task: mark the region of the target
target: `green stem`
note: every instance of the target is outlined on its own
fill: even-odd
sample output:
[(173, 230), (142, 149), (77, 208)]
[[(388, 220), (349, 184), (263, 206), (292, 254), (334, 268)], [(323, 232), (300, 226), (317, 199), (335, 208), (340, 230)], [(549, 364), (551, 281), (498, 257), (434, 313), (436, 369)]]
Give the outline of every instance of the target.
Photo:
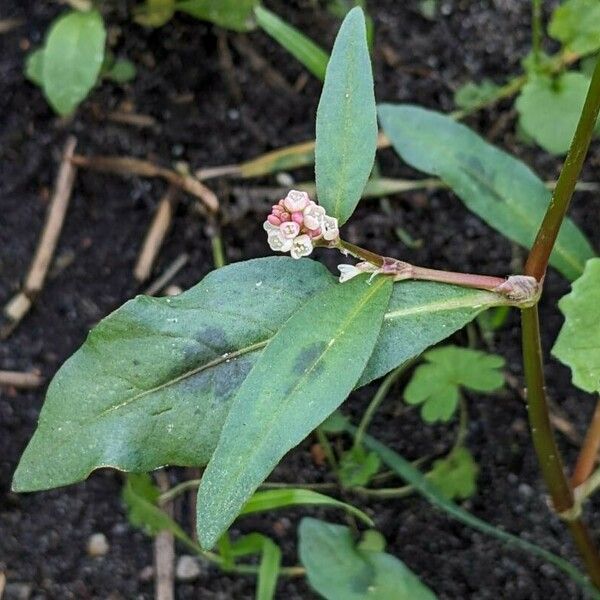
[(525, 274), (535, 277), (539, 282), (544, 278), (550, 256), (561, 226), (566, 214), (587, 153), (600, 108), (600, 58), (596, 65), (577, 128), (554, 191), (548, 208), (533, 245), (525, 266)]
[(224, 244), (221, 235), (220, 226), (216, 223), (211, 226), (213, 231), (210, 237), (211, 241), (211, 247), (213, 256), (213, 260), (215, 269), (221, 268), (227, 264), (225, 256)]
[(363, 496), (378, 498), (394, 499), (407, 497), (415, 492), (414, 486), (410, 485), (403, 486), (392, 488), (368, 488), (360, 486), (352, 487), (351, 491)]
[(461, 394), (459, 408), (460, 406), (459, 423), (456, 438), (451, 450), (448, 454), (448, 458), (458, 449), (464, 446), (466, 438), (468, 434), (468, 425), (469, 417), (467, 403), (464, 397)]
[(384, 379), (372, 399), (359, 424), (354, 440), (353, 447), (357, 448), (361, 446), (364, 435), (375, 413), (387, 395), (392, 386), (397, 380), (415, 361), (411, 360), (404, 363), (389, 373)]
[(327, 437), (327, 436), (321, 427), (317, 427), (315, 431), (318, 442), (322, 449), (325, 454), (325, 456), (331, 467), (335, 471), (337, 471), (338, 467), (337, 461), (335, 455)]
[(532, 438), (544, 480), (549, 490), (555, 512), (566, 519), (572, 537), (585, 564), (588, 573), (594, 585), (600, 588), (600, 557), (583, 521), (576, 515), (578, 506), (576, 505), (573, 492), (565, 472), (550, 421), (549, 409), (546, 397), (537, 305), (522, 310), (522, 342), (525, 378), (527, 389), (527, 406)]
[(542, 5), (541, 0), (532, 0), (532, 51), (535, 65), (539, 67), (540, 61), (542, 33)]
[(562, 462), (551, 425), (548, 405), (544, 387), (543, 360), (542, 355), (537, 305), (522, 310), (522, 342), (525, 378), (527, 387), (527, 405), (533, 441), (541, 467), (543, 477), (550, 491), (556, 512), (561, 513), (565, 512), (572, 508), (574, 501), (573, 493), (564, 472)]

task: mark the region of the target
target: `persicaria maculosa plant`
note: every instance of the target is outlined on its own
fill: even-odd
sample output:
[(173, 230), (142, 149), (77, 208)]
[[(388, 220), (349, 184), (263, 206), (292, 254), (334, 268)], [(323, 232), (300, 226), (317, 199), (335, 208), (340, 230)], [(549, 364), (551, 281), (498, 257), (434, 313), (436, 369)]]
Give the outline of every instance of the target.
[[(554, 353), (573, 368), (586, 391), (600, 393), (600, 378), (581, 374), (599, 371), (598, 337), (590, 342), (590, 351), (573, 355), (568, 339), (577, 335), (577, 311), (599, 312), (589, 296), (600, 291), (598, 260), (585, 237), (565, 215), (587, 148), (600, 105), (600, 68), (596, 68), (577, 133), (551, 203), (543, 184), (524, 165), (488, 144), (450, 118), (412, 106), (379, 105), (380, 123), (398, 153), (415, 168), (438, 175), (481, 217), (520, 244), (533, 247), (523, 275), (493, 276), (430, 269), (378, 254), (343, 240), (343, 226), (356, 208), (374, 165), (378, 137), (377, 112), (363, 13), (357, 8), (348, 13), (334, 44), (317, 113), (315, 158), (316, 198), (294, 189), (274, 205), (262, 224), (271, 250), (292, 255), (246, 261), (216, 270), (184, 294), (169, 298), (136, 297), (107, 317), (90, 334), (85, 344), (66, 362), (51, 383), (37, 429), (14, 476), (15, 491), (41, 490), (81, 481), (95, 469), (107, 466), (139, 474), (167, 465), (206, 467), (198, 488), (197, 530), (199, 546), (157, 513), (156, 498), (143, 497), (148, 481), (133, 476), (124, 493), (134, 521), (153, 520), (153, 529), (172, 528), (178, 538), (227, 570), (235, 567), (226, 531), (238, 516), (258, 509), (259, 487), (284, 455), (329, 418), (353, 390), (386, 375), (374, 407), (406, 364), (492, 307), (515, 306), (523, 312), (523, 343), (532, 433), (554, 509), (568, 524), (594, 584), (600, 585), (600, 561), (580, 515), (582, 500), (590, 491), (588, 466), (575, 491), (565, 475), (549, 423), (541, 363), (537, 306), (548, 261), (575, 283), (570, 299), (562, 302), (568, 320)], [(451, 476), (475, 477), (476, 468), (461, 441), (446, 462), (437, 462), (427, 481), (409, 463), (365, 434), (366, 420), (357, 431), (345, 421), (337, 428), (355, 435), (355, 444), (344, 465), (346, 480), (365, 485), (382, 461), (435, 504), (470, 525), (489, 533), (491, 529), (447, 499), (468, 496), (446, 480)], [(502, 359), (448, 346), (425, 355), (429, 363), (407, 389), (407, 402), (423, 405), (426, 421), (449, 420), (460, 402), (461, 387), (484, 392), (499, 388)], [(345, 598), (330, 589), (317, 570), (330, 559), (319, 554), (323, 539), (334, 544), (353, 568), (388, 578), (379, 591), (406, 585), (406, 599), (435, 597), (404, 565), (383, 552), (383, 546), (368, 536), (355, 548), (348, 529), (305, 519), (300, 529), (300, 556), (311, 585), (326, 598)], [(280, 567), (280, 554), (269, 539), (259, 535), (245, 550), (262, 554), (258, 597), (271, 597), (278, 574), (297, 574), (294, 568)], [(597, 593), (570, 564), (503, 532), (498, 536), (551, 561), (598, 597)], [(339, 279), (309, 256), (317, 246), (343, 253)], [(297, 495), (269, 502), (271, 507), (295, 503), (342, 503), (323, 497)], [(590, 434), (583, 460), (597, 444), (598, 435)], [(470, 373), (469, 360), (483, 372)]]

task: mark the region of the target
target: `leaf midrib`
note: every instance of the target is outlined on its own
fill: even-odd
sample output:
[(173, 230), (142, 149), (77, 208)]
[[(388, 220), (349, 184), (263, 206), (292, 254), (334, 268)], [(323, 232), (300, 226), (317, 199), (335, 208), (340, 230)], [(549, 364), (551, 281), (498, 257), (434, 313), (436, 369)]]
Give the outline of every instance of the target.
[[(379, 281), (372, 285), (370, 290), (355, 307), (344, 321), (339, 326), (322, 352), (313, 361), (312, 365), (304, 371), (303, 375), (299, 377), (290, 392), (287, 393), (282, 402), (279, 402), (275, 410), (271, 412), (266, 424), (267, 426), (263, 428), (263, 432), (271, 432), (273, 424), (281, 420), (280, 416), (283, 411), (289, 405), (289, 398), (293, 396), (308, 377), (319, 364), (334, 345), (336, 341), (364, 308), (371, 298), (383, 285), (387, 283), (387, 279), (381, 278)], [(246, 465), (250, 463), (255, 455), (262, 449), (264, 444), (259, 443), (252, 446), (251, 450), (246, 456), (246, 460), (235, 469), (232, 475), (228, 477), (230, 484), (227, 488), (221, 487), (221, 495), (225, 494), (224, 489), (231, 489), (231, 485), (237, 485), (237, 481), (240, 473), (246, 470)], [(269, 440), (272, 438), (265, 434), (262, 439)]]
[[(83, 423), (95, 421), (124, 408), (141, 399), (155, 393), (162, 391), (202, 372), (218, 366), (223, 363), (264, 348), (276, 334), (275, 333), (266, 339), (248, 345), (235, 351), (221, 355), (178, 376), (152, 388), (138, 393), (117, 404), (108, 407), (99, 413), (84, 420)], [(484, 293), (456, 299), (439, 301), (386, 312), (383, 317), (383, 321), (391, 321), (416, 314), (423, 314), (456, 310), (462, 308), (474, 308), (478, 306), (486, 307), (511, 303), (507, 300), (492, 294)]]
[[(498, 192), (494, 188), (489, 182), (474, 171), (463, 162), (458, 160), (454, 154), (448, 150), (447, 146), (438, 146), (438, 151), (445, 155), (447, 160), (457, 166), (467, 174), (478, 182), (503, 204), (509, 207), (527, 224), (534, 227), (533, 233), (539, 224), (529, 218), (528, 213), (520, 208), (519, 203), (515, 201), (509, 196), (503, 196)], [(583, 272), (583, 266), (578, 259), (569, 253), (567, 249), (557, 240), (554, 250), (559, 255), (570, 265), (579, 272)], [(440, 168), (438, 175), (445, 183), (450, 184), (445, 173)], [(461, 197), (461, 200), (468, 205), (473, 204), (469, 201)], [(481, 214), (477, 213), (482, 220), (487, 221)], [(527, 244), (519, 243), (527, 247)], [(421, 145), (418, 140), (416, 144)], [(405, 133), (408, 131), (404, 128)]]

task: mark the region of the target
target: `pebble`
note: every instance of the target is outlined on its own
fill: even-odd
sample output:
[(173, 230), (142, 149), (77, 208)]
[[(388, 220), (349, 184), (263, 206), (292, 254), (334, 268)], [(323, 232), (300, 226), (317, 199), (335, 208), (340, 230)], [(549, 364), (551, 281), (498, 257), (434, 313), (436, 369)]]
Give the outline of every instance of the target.
[(177, 580), (186, 582), (193, 581), (199, 577), (201, 573), (201, 569), (196, 558), (189, 555), (182, 555), (178, 560), (176, 566), (176, 576)]
[(103, 533), (95, 533), (88, 538), (87, 548), (87, 552), (89, 556), (96, 557), (105, 556), (108, 552), (110, 547), (108, 541), (106, 537)]
[(32, 592), (32, 584), (26, 583), (15, 582), (13, 583), (7, 583), (4, 592), (4, 596), (5, 600), (29, 600)]
[(148, 565), (142, 569), (139, 573), (138, 575), (138, 579), (142, 582), (151, 582), (154, 577), (154, 570), (153, 566), (149, 565)]

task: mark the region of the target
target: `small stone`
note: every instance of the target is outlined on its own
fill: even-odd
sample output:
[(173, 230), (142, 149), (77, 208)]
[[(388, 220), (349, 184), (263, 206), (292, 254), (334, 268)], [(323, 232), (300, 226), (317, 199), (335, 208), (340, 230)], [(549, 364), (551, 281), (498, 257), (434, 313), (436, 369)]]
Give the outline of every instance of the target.
[(196, 580), (201, 575), (201, 569), (196, 558), (189, 555), (183, 555), (179, 557), (176, 566), (176, 578), (180, 581), (188, 582)]
[(7, 583), (4, 592), (4, 596), (5, 600), (27, 600), (31, 597), (33, 585), (29, 583), (14, 582), (12, 583)]
[(88, 538), (87, 549), (88, 556), (97, 557), (105, 556), (108, 552), (110, 547), (108, 541), (106, 537), (103, 533), (95, 533)]
[(153, 566), (149, 565), (145, 567), (139, 572), (138, 577), (139, 581), (144, 582), (149, 582), (153, 580), (154, 576), (154, 570)]

